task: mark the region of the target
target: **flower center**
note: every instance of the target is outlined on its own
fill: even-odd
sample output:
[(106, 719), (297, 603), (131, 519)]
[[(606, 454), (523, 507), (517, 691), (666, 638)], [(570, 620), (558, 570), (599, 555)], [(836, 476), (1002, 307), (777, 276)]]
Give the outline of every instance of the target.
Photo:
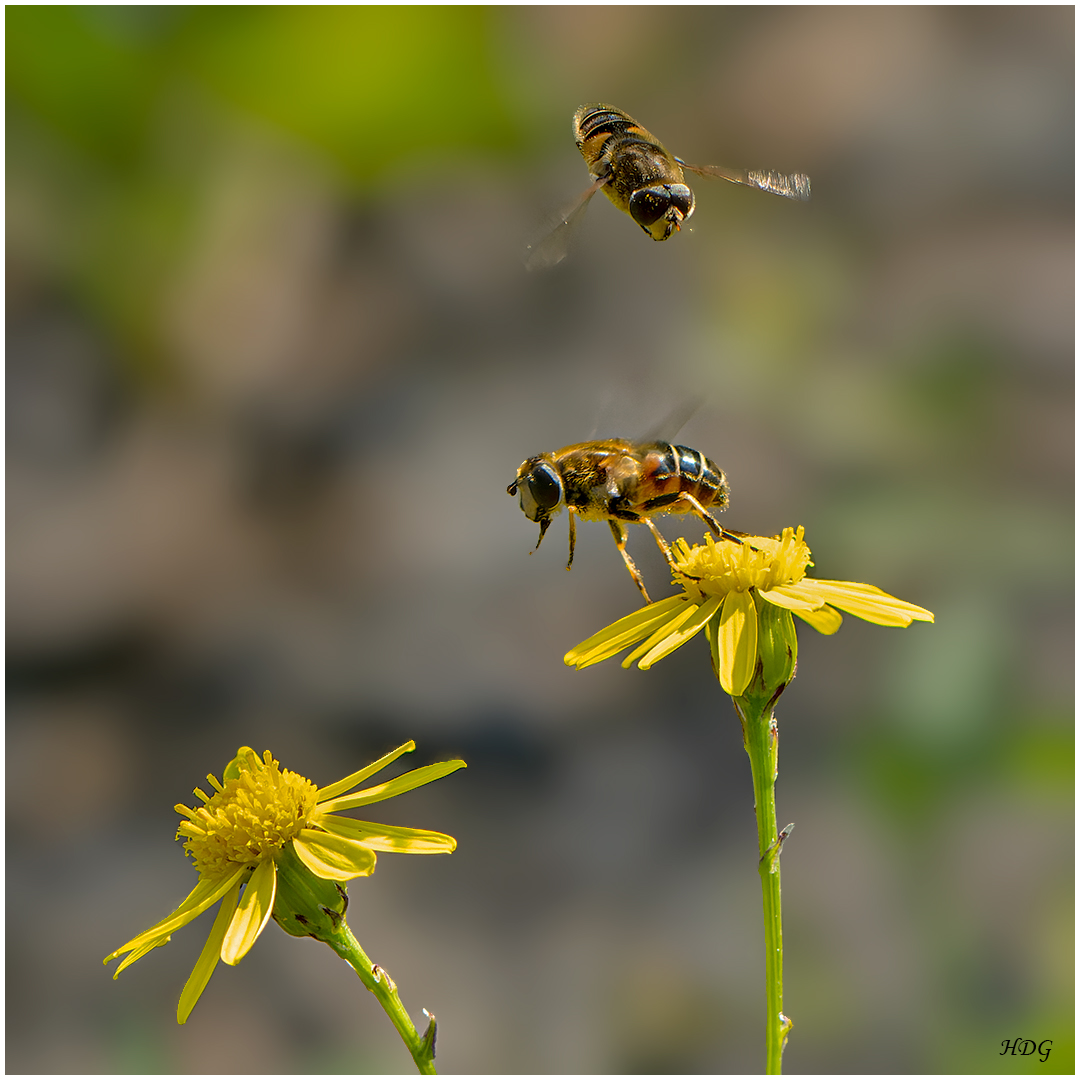
[(782, 584), (792, 584), (802, 580), (810, 563), (810, 550), (803, 540), (804, 531), (802, 525), (796, 530), (786, 528), (780, 537), (747, 536), (742, 543), (726, 540), (716, 541), (707, 534), (705, 545), (689, 545), (680, 538), (673, 547), (673, 554), (678, 573), (691, 580), (680, 582), (690, 592), (696, 591), (705, 596), (724, 595), (753, 588), (766, 591)]
[(206, 805), (193, 810), (178, 804), (175, 810), (190, 819), (178, 826), (177, 837), (188, 836), (185, 846), (201, 876), (217, 876), (235, 868), (235, 864), (254, 864), (274, 855), (303, 829), (316, 803), (317, 786), (291, 770), (281, 770), (268, 750), (261, 761), (251, 749), (243, 748), (230, 770), (239, 774), (219, 784), (212, 776), (208, 778), (217, 790), (211, 798), (196, 790)]

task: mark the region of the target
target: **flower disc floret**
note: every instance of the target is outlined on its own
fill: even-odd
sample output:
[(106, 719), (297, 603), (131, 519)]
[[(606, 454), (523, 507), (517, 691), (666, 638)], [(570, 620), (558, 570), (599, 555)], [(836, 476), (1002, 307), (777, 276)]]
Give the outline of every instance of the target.
[(210, 798), (197, 789), (205, 805), (194, 810), (178, 803), (175, 810), (190, 819), (178, 826), (177, 837), (188, 836), (184, 846), (201, 875), (215, 876), (225, 873), (236, 864), (249, 865), (273, 856), (300, 834), (316, 805), (318, 788), (311, 781), (290, 770), (282, 770), (267, 750), (261, 761), (252, 750), (243, 747), (236, 760), (240, 774), (219, 784), (212, 775), (207, 778), (218, 791)]
[(803, 538), (804, 531), (801, 525), (797, 530), (787, 529), (778, 537), (748, 537), (744, 543), (723, 539), (718, 543), (708, 534), (705, 544), (691, 546), (682, 538), (673, 545), (674, 563), (684, 586), (691, 595), (696, 592), (703, 596), (723, 596), (732, 592), (745, 592), (752, 588), (764, 591), (801, 581), (810, 565), (810, 551)]

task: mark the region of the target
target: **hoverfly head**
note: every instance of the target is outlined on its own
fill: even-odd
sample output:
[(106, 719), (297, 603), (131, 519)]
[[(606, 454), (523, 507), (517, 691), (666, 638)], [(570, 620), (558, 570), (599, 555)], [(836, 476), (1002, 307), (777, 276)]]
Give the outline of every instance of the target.
[(629, 211), (634, 220), (655, 240), (660, 241), (668, 239), (672, 233), (680, 228), (682, 222), (692, 215), (694, 208), (694, 195), (686, 184), (663, 184), (640, 189), (634, 192), (629, 200)]
[(526, 460), (519, 469), (517, 477), (508, 489), (508, 493), (519, 495), (521, 509), (529, 519), (541, 523), (541, 539), (552, 516), (558, 510), (564, 499), (563, 482), (557, 470), (551, 462), (540, 457)]

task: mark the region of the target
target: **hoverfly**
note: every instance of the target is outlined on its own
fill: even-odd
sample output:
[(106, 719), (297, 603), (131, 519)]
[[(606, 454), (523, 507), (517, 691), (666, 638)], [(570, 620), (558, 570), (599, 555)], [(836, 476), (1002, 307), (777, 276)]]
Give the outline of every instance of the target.
[(706, 177), (720, 178), (797, 200), (810, 199), (810, 180), (805, 174), (785, 174), (764, 170), (733, 170), (719, 167), (690, 165), (673, 155), (650, 133), (625, 112), (605, 103), (589, 103), (578, 108), (573, 117), (573, 135), (594, 182), (560, 217), (553, 230), (526, 251), (526, 266), (531, 269), (554, 266), (565, 256), (570, 233), (596, 191), (602, 190), (617, 208), (629, 214), (654, 241), (667, 240), (695, 210), (694, 196), (684, 177), (684, 170)]
[(729, 486), (724, 471), (699, 451), (665, 442), (634, 443), (620, 438), (573, 444), (557, 451), (536, 455), (523, 462), (507, 492), (519, 495), (521, 509), (529, 519), (540, 524), (539, 547), (553, 517), (565, 504), (569, 514), (569, 555), (567, 570), (572, 566), (576, 537), (576, 516), (586, 520), (607, 520), (625, 565), (647, 603), (651, 602), (642, 577), (626, 549), (627, 535), (625, 522), (644, 523), (650, 530), (670, 566), (675, 569), (670, 547), (651, 518), (660, 513), (696, 513), (717, 536), (742, 543), (740, 537), (722, 528), (709, 510), (723, 511), (728, 506)]

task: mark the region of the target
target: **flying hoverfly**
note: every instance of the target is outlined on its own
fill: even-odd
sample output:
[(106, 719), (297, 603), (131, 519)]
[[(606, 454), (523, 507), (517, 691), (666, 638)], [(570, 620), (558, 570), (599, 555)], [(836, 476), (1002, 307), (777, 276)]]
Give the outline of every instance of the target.
[(735, 170), (712, 166), (695, 166), (675, 157), (650, 133), (625, 112), (605, 103), (589, 103), (578, 108), (573, 117), (573, 136), (594, 181), (560, 217), (552, 230), (526, 251), (526, 266), (530, 269), (550, 267), (561, 261), (565, 256), (571, 232), (593, 196), (601, 189), (617, 208), (629, 214), (654, 241), (667, 240), (693, 213), (695, 205), (693, 192), (685, 182), (684, 170), (706, 177), (719, 178), (797, 200), (810, 199), (810, 179), (804, 174), (783, 174), (766, 170)]
[(576, 538), (576, 520), (607, 520), (619, 551), (630, 574), (647, 603), (652, 603), (641, 575), (626, 549), (626, 523), (643, 523), (649, 528), (669, 565), (674, 569), (673, 553), (651, 517), (664, 513), (696, 513), (717, 536), (742, 543), (740, 536), (722, 528), (710, 510), (723, 511), (728, 506), (729, 486), (723, 470), (697, 450), (665, 442), (635, 443), (621, 438), (574, 444), (557, 451), (536, 455), (523, 462), (507, 492), (519, 495), (520, 507), (529, 519), (540, 524), (539, 547), (553, 517), (565, 504), (569, 515), (569, 555), (567, 570), (572, 567)]

